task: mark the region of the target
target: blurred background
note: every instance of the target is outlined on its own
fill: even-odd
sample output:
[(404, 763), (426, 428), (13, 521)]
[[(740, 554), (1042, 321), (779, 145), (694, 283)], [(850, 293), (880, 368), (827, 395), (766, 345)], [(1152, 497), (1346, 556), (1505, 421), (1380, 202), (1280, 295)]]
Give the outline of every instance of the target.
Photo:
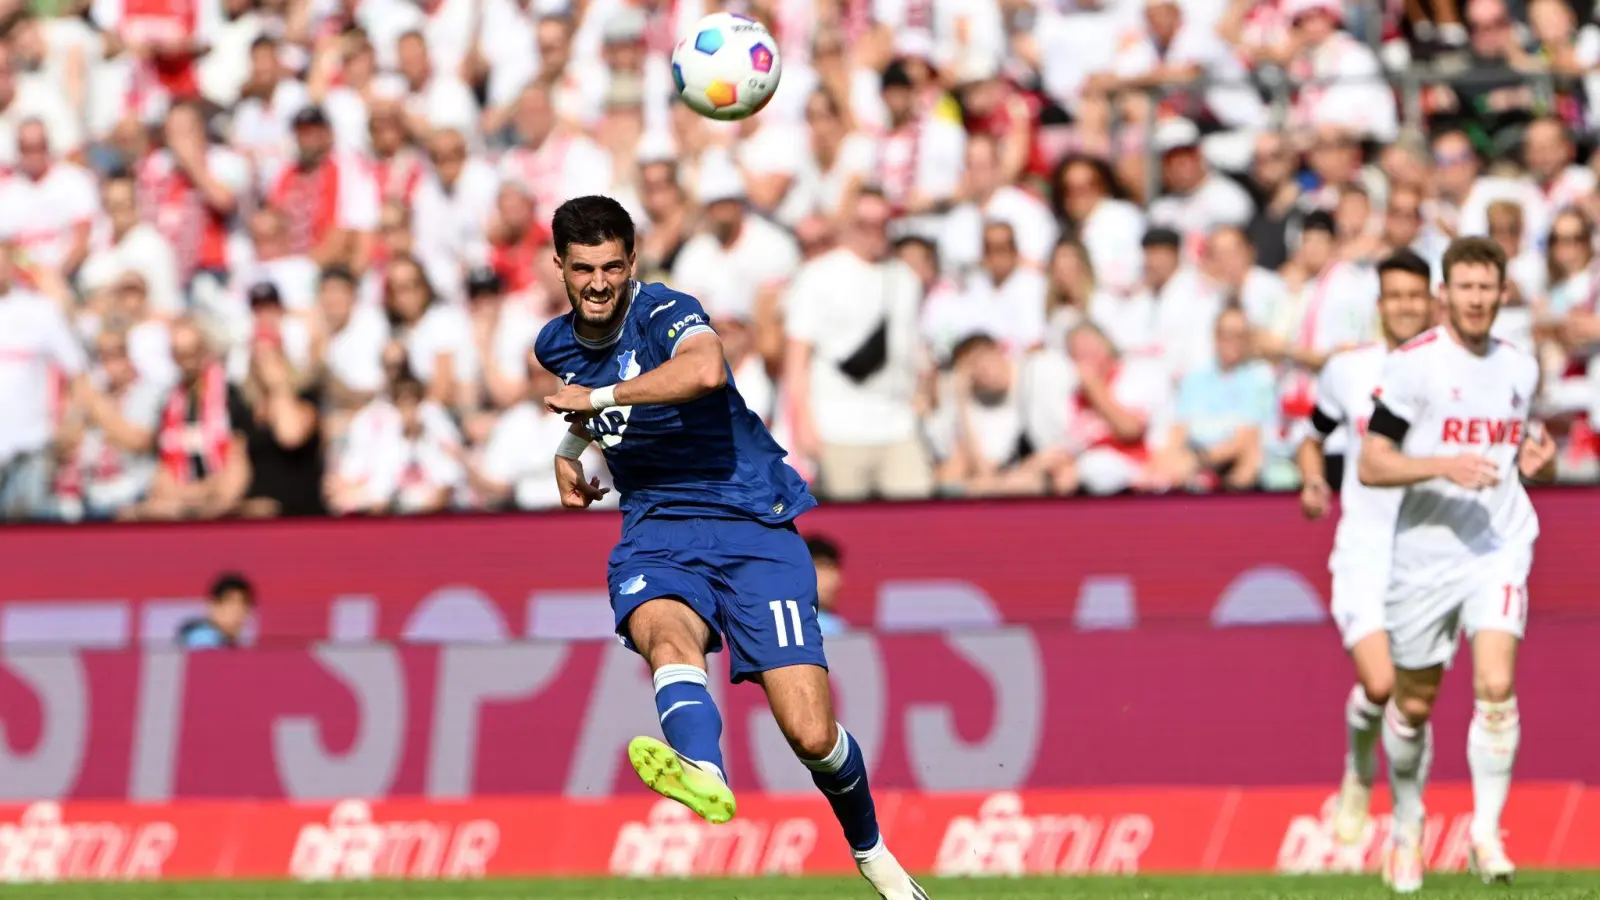
[[(724, 6), (684, 0), (98, 0), (0, 8), (0, 518), (0, 786), (0, 879), (851, 871), (781, 739), (747, 691), (723, 699), (743, 829), (714, 834), (651, 804), (622, 759), (627, 738), (655, 731), (642, 666), (612, 641), (601, 568), (619, 527), (615, 512), (511, 515), (557, 505), (549, 460), (566, 427), (537, 402), (556, 385), (528, 356), (539, 327), (568, 308), (549, 245), (548, 216), (565, 198), (603, 192), (624, 201), (639, 223), (639, 276), (697, 294), (714, 318), (741, 391), (828, 502), (803, 520), (818, 563), (842, 717), (868, 748), (888, 830), (910, 868), (950, 872), (1359, 869), (1376, 863), (1384, 822), (1356, 849), (1334, 848), (1322, 811), (1340, 773), (1348, 667), (1326, 618), (1331, 523), (1300, 519), (1292, 454), (1312, 408), (1315, 374), (1331, 352), (1375, 339), (1376, 260), (1409, 247), (1435, 265), (1453, 236), (1491, 235), (1513, 260), (1499, 335), (1537, 354), (1545, 374), (1535, 410), (1559, 439), (1562, 486), (1534, 494), (1544, 524), (1522, 682), (1528, 738), (1509, 815), (1512, 855), (1557, 866), (1600, 866), (1600, 796), (1592, 718), (1559, 713), (1600, 691), (1590, 553), (1600, 479), (1597, 250), (1600, 24), (1587, 0), (1079, 0), (767, 0), (725, 7), (763, 19), (779, 41), (785, 76), (771, 105), (742, 124), (704, 121), (673, 100), (668, 56), (699, 16)], [(1431, 864), (1465, 865), (1465, 759), (1440, 753)], [(1443, 746), (1459, 747), (1465, 692), (1439, 716)]]

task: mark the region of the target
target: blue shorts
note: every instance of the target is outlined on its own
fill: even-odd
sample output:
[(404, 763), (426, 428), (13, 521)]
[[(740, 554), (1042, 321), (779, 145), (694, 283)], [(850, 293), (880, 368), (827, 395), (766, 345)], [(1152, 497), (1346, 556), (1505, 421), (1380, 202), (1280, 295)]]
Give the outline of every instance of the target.
[(805, 543), (792, 525), (772, 526), (748, 519), (680, 518), (645, 518), (630, 529), (609, 557), (608, 583), (616, 630), (624, 645), (634, 649), (627, 632), (627, 619), (643, 602), (668, 596), (686, 603), (709, 625), (712, 635), (708, 652), (720, 650), (725, 639), (731, 656), (730, 677), (735, 684), (763, 671), (804, 663), (827, 667), (816, 611), (817, 589), (815, 570)]

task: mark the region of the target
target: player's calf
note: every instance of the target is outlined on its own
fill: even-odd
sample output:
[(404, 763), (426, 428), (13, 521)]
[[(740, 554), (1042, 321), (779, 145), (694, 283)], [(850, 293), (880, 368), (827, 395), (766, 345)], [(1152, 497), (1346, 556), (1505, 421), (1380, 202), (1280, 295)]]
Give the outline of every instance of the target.
[(1467, 748), (1474, 795), (1474, 812), (1471, 830), (1475, 858), (1481, 857), (1487, 861), (1479, 870), (1487, 878), (1507, 877), (1513, 870), (1501, 845), (1500, 822), (1509, 793), (1515, 760), (1520, 744), (1520, 714), (1514, 691), (1514, 664), (1518, 638), (1508, 633), (1485, 631), (1475, 635), (1473, 640), (1475, 707), (1468, 733)]
[(685, 664), (670, 664), (658, 668), (653, 675), (656, 706), (661, 727), (668, 744), (679, 754), (713, 771), (719, 777), (726, 779), (720, 740), (723, 725), (719, 710), (709, 692), (707, 674), (704, 669)]

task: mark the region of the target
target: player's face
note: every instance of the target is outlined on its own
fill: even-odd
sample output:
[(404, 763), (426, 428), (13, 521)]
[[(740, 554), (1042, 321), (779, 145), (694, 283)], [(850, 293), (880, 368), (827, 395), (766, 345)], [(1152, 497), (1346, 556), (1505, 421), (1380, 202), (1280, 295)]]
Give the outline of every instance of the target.
[(1382, 275), (1380, 288), (1379, 313), (1385, 336), (1396, 346), (1412, 339), (1433, 324), (1433, 302), (1427, 279), (1411, 272), (1389, 271)]
[(1455, 264), (1447, 274), (1444, 296), (1449, 322), (1460, 338), (1472, 342), (1487, 340), (1504, 294), (1504, 285), (1501, 273), (1492, 262), (1463, 262)]
[(579, 319), (585, 324), (598, 329), (610, 329), (623, 310), (623, 299), (634, 268), (635, 256), (626, 253), (620, 240), (613, 239), (597, 245), (570, 245), (564, 257), (556, 257), (570, 302)]

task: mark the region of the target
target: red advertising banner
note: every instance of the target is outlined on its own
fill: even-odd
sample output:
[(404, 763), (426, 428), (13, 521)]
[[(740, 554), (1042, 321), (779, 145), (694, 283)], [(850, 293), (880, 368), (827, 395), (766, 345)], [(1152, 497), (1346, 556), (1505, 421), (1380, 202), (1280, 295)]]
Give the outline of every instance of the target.
[[(0, 882), (90, 880), (236, 878), (326, 881), (353, 879), (468, 879), (527, 876), (720, 876), (844, 874), (854, 866), (822, 797), (746, 794), (733, 823), (710, 827), (672, 802), (646, 797), (585, 801), (549, 797), (477, 799), (455, 802), (345, 800), (312, 806), (277, 802), (183, 802), (161, 805), (36, 803), (0, 810)], [(1149, 788), (1100, 791), (1032, 791), (947, 795), (886, 791), (878, 796), (879, 820), (896, 855), (912, 871), (952, 876), (1279, 872), (1285, 874), (1376, 871), (1391, 823), (1377, 814), (1360, 843), (1344, 847), (1332, 838), (1330, 792), (1311, 788)], [(1600, 819), (1600, 792), (1573, 782), (1517, 785), (1505, 813), (1510, 855), (1526, 868), (1600, 867), (1600, 829), (1575, 826)], [(1437, 872), (1466, 868), (1471, 799), (1465, 784), (1430, 788), (1425, 845), (1429, 866)]]
[[(542, 642), (436, 647), (381, 644), (189, 654), (167, 650), (8, 652), (0, 657), (0, 802), (40, 799), (164, 802), (179, 798), (456, 798), (532, 794), (601, 797), (644, 793), (624, 757), (631, 737), (659, 732), (645, 663), (613, 642)], [(827, 642), (840, 716), (862, 743), (875, 785), (924, 793), (1132, 785), (1257, 786), (1335, 783), (1345, 747), (1343, 708), (1353, 677), (1333, 631), (1324, 628), (1166, 629), (1096, 632), (1016, 626), (920, 635), (847, 634)], [(1600, 784), (1600, 718), (1571, 712), (1592, 707), (1600, 682), (1592, 651), (1600, 642), (1600, 620), (1573, 620), (1556, 627), (1533, 627), (1517, 674), (1524, 726), (1518, 778)], [(794, 759), (755, 686), (729, 688), (720, 655), (714, 656), (713, 687), (724, 715), (727, 764), (737, 789), (780, 794), (811, 791), (810, 775)], [(1436, 725), (1438, 779), (1465, 779), (1465, 731), (1471, 707), (1468, 675), (1460, 665), (1445, 684)]]
[[(119, 648), (169, 640), (178, 621), (194, 613), (209, 578), (221, 569), (239, 569), (257, 582), (261, 592), (260, 639), (268, 644), (375, 640), (500, 642), (520, 637), (565, 639), (606, 637), (612, 625), (604, 587), (605, 561), (621, 526), (615, 514), (554, 513), (492, 517), (6, 528), (0, 547), (0, 646), (38, 643)], [(1292, 495), (1255, 495), (826, 506), (801, 518), (802, 531), (831, 535), (847, 555), (840, 612), (854, 624), (892, 631), (998, 624), (1064, 624), (1086, 629), (1127, 629), (1158, 623), (1225, 625), (1325, 621), (1331, 522), (1305, 523)], [(1589, 547), (1600, 512), (1600, 489), (1548, 489), (1534, 497), (1544, 527), (1531, 584), (1534, 616), (1596, 612)]]

